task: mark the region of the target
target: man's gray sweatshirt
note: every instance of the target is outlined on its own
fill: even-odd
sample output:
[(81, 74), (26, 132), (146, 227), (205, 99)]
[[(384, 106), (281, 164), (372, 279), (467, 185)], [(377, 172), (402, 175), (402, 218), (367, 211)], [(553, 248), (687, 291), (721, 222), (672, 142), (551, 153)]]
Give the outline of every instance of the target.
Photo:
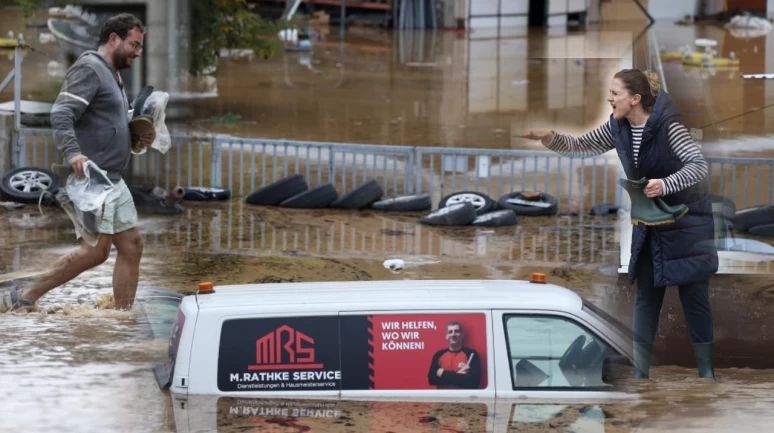
[(131, 148), (131, 135), (128, 125), (128, 117), (129, 103), (115, 76), (112, 68), (101, 54), (95, 51), (87, 51), (80, 56), (67, 72), (60, 92), (51, 111), (51, 122), (56, 145), (59, 151), (63, 153), (65, 164), (69, 164), (69, 160), (76, 155), (83, 154), (107, 172), (108, 177), (113, 181), (119, 180), (129, 161)]

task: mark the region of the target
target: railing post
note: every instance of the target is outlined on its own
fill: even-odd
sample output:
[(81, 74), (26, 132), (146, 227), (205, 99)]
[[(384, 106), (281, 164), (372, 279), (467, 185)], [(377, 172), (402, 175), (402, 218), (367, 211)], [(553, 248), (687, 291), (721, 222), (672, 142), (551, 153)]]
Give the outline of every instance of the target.
[(423, 154), (421, 148), (417, 147), (414, 147), (413, 150), (415, 162), (414, 166), (415, 186), (414, 194), (422, 194), (422, 179), (423, 175), (422, 170), (422, 164)]
[(404, 171), (405, 172), (404, 185), (404, 194), (412, 194), (414, 187), (414, 183), (413, 179), (415, 166), (414, 163), (414, 154), (413, 150), (407, 153), (407, 158)]
[(210, 183), (212, 188), (217, 188), (221, 187), (222, 177), (220, 160), (221, 158), (221, 146), (220, 137), (216, 135), (217, 136), (213, 136), (211, 144), (211, 166), (210, 170), (211, 174), (211, 178)]
[(19, 168), (23, 166), (26, 160), (26, 137), (22, 129), (17, 129), (18, 137), (17, 143), (15, 151), (16, 155), (16, 167), (13, 168)]
[(15, 123), (15, 129), (18, 131), (21, 127), (20, 118), (21, 120), (21, 94), (22, 72), (22, 56), (23, 54), (22, 49), (24, 41), (20, 36), (15, 49), (14, 68), (14, 101)]
[(328, 148), (329, 158), (328, 168), (329, 174), (329, 181), (335, 188), (336, 182), (335, 176), (334, 157), (334, 153), (333, 146), (329, 144)]

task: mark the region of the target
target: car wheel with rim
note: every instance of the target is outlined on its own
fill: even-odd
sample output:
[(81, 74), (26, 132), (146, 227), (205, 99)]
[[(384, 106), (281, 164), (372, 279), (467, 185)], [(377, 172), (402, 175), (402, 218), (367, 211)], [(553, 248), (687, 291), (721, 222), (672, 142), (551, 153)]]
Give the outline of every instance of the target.
[(442, 208), (456, 204), (467, 202), (471, 203), (475, 209), (476, 215), (481, 215), (496, 209), (497, 203), (491, 198), (485, 194), (474, 191), (462, 191), (460, 192), (453, 193), (442, 198), (439, 204), (439, 208)]
[(0, 182), (0, 189), (3, 195), (17, 202), (29, 204), (37, 204), (43, 191), (52, 194), (56, 194), (60, 185), (59, 177), (51, 171), (35, 167), (23, 167), (11, 171), (5, 174)]

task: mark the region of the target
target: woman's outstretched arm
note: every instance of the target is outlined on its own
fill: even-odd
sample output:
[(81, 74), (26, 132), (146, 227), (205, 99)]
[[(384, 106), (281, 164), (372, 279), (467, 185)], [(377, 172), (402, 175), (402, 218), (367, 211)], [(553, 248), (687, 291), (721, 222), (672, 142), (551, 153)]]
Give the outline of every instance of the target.
[(553, 132), (548, 138), (548, 140), (544, 137), (542, 141), (546, 147), (560, 154), (568, 156), (584, 157), (600, 155), (615, 148), (615, 143), (608, 121), (596, 129), (578, 137), (565, 134), (560, 134)]

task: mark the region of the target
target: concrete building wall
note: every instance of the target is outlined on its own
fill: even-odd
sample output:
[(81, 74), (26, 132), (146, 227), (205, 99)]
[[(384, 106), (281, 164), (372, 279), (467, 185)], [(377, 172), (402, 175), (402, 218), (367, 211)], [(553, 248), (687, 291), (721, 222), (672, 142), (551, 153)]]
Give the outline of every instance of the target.
[[(503, 28), (521, 26), (526, 26), (528, 22), (530, 0), (467, 0), (469, 8), (467, 13), (468, 27), (472, 29)], [(587, 11), (591, 0), (547, 0), (548, 27), (567, 26), (567, 14)]]
[[(85, 0), (82, 5), (103, 5), (113, 7), (123, 5), (134, 7), (140, 5), (145, 7), (146, 18), (144, 23), (146, 27), (146, 41), (143, 61), (137, 63), (132, 69), (133, 86), (130, 90), (132, 94), (136, 94), (145, 84), (169, 92), (174, 92), (178, 90), (180, 78), (185, 68), (187, 58), (181, 44), (187, 32), (189, 7), (188, 0)], [(143, 63), (147, 63), (147, 73), (146, 82), (142, 82), (141, 78)]]
[(679, 19), (687, 15), (692, 15), (696, 14), (698, 5), (698, 0), (682, 0), (678, 1), (672, 0), (648, 0), (647, 9), (651, 16), (656, 20), (662, 19), (666, 20), (675, 19)]

